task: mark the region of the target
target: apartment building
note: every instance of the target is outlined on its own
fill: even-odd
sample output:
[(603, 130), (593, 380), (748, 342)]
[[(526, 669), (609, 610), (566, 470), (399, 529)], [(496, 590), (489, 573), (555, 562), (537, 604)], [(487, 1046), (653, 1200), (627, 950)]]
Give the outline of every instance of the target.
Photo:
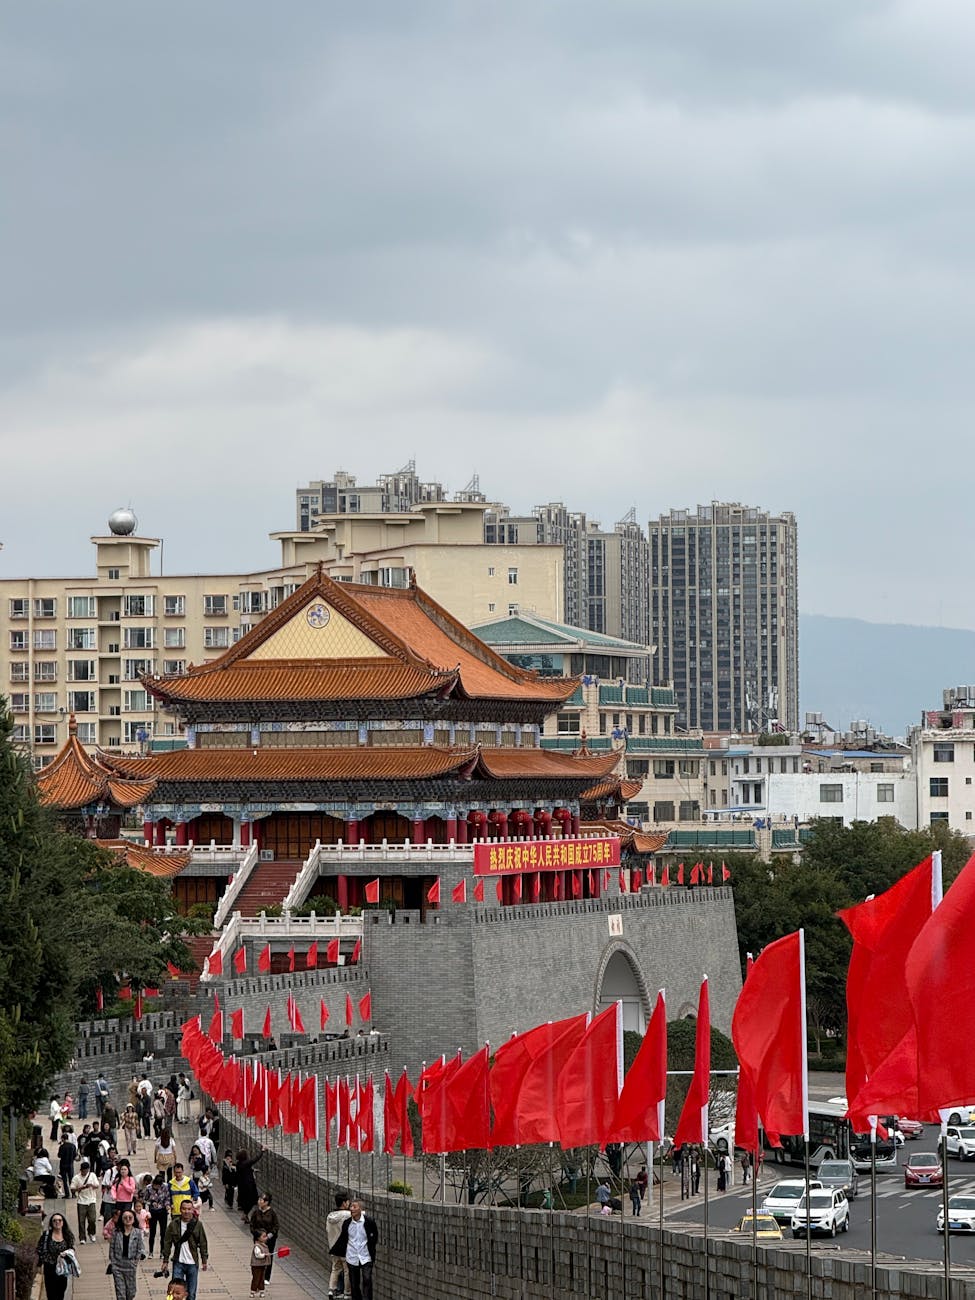
[(911, 728), (908, 739), (917, 779), (917, 816), (920, 827), (941, 822), (968, 836), (975, 836), (975, 696), (975, 686), (959, 686), (943, 690), (943, 708), (924, 712), (919, 724)]
[(672, 681), (678, 697), (680, 722), (687, 728), (726, 732), (752, 732), (777, 728), (798, 730), (798, 642), (797, 529), (792, 513), (777, 515), (736, 503), (713, 503), (690, 510), (672, 510), (649, 523), (651, 639), (657, 646), (656, 665), (662, 681)]

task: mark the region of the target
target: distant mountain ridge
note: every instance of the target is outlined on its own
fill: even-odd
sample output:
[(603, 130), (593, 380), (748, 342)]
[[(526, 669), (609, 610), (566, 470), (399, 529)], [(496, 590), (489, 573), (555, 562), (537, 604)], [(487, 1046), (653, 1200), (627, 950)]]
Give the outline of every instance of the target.
[(846, 730), (854, 719), (864, 719), (889, 735), (904, 736), (925, 710), (940, 708), (944, 688), (975, 682), (975, 631), (899, 624), (878, 624), (856, 619), (807, 614), (799, 614), (800, 723), (806, 711), (822, 712), (825, 721), (840, 730)]

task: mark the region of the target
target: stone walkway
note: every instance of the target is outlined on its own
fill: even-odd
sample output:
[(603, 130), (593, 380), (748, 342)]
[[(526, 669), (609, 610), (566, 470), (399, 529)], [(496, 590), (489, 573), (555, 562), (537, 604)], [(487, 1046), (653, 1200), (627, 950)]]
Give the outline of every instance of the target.
[[(252, 1237), (236, 1211), (229, 1212), (223, 1202), (222, 1188), (216, 1185), (214, 1211), (203, 1210), (202, 1218), (209, 1244), (209, 1269), (199, 1274), (198, 1299), (249, 1296), (251, 1276), (249, 1258)], [(286, 1230), (281, 1233), (278, 1245), (291, 1247), (290, 1256), (275, 1261), (268, 1297), (277, 1300), (321, 1300), (327, 1293), (327, 1279), (322, 1268), (289, 1241)], [(99, 1237), (97, 1244), (76, 1247), (82, 1274), (68, 1291), (68, 1300), (109, 1300), (114, 1297), (113, 1281), (105, 1272), (108, 1260), (108, 1244)], [(165, 1300), (167, 1279), (153, 1277), (153, 1272), (160, 1267), (158, 1239), (155, 1258), (143, 1261), (139, 1269), (137, 1295), (148, 1300)], [(154, 1140), (139, 1139), (137, 1156), (132, 1157), (132, 1165), (137, 1177), (144, 1171), (151, 1170)], [(197, 1127), (190, 1123), (176, 1126), (175, 1135), (180, 1156), (184, 1157), (192, 1146)], [(61, 1210), (73, 1232), (77, 1233), (76, 1202), (58, 1200), (45, 1202), (45, 1210)], [(40, 1273), (34, 1296), (41, 1294)]]

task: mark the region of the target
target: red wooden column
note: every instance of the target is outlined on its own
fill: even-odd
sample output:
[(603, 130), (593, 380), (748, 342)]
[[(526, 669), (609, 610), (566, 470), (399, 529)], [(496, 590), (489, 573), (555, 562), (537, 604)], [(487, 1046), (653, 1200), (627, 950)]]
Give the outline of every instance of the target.
[(188, 845), (188, 834), (187, 825), (185, 821), (176, 822), (175, 831), (175, 844), (180, 847)]
[(349, 881), (347, 876), (340, 873), (337, 877), (337, 905), (340, 912), (345, 913), (348, 911), (349, 899)]
[(240, 826), (240, 841), (241, 847), (249, 847), (251, 842), (251, 823), (246, 821), (241, 821)]
[(145, 820), (143, 824), (144, 842), (149, 845), (154, 844), (154, 823), (150, 820)]
[(251, 823), (252, 831), (252, 839), (259, 851), (263, 846), (263, 829), (261, 820), (256, 820)]
[(468, 842), (468, 822), (466, 817), (461, 816), (455, 821), (457, 843), (466, 845)]
[(166, 823), (163, 819), (155, 824), (155, 842), (157, 846), (164, 847), (166, 844)]
[(458, 820), (456, 815), (446, 818), (446, 833), (448, 845), (451, 841), (458, 842)]
[(356, 819), (350, 819), (345, 822), (346, 838), (346, 843), (350, 846), (356, 847), (359, 843), (359, 821)]
[(426, 840), (425, 822), (423, 818), (418, 818), (414, 817), (412, 821), (412, 842), (416, 844), (424, 844)]
[(580, 815), (577, 813), (571, 815), (571, 832), (573, 837), (578, 837), (580, 834)]

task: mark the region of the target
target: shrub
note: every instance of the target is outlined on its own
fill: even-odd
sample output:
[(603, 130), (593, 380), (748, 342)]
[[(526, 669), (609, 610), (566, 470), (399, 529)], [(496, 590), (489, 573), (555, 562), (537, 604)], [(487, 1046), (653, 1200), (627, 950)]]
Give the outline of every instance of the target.
[(389, 1183), (387, 1190), (391, 1193), (400, 1194), (406, 1197), (413, 1197), (413, 1189), (411, 1185), (400, 1180), (395, 1180)]
[(15, 1255), (15, 1286), (16, 1300), (31, 1300), (34, 1282), (37, 1270), (36, 1242), (22, 1241), (16, 1246)]

